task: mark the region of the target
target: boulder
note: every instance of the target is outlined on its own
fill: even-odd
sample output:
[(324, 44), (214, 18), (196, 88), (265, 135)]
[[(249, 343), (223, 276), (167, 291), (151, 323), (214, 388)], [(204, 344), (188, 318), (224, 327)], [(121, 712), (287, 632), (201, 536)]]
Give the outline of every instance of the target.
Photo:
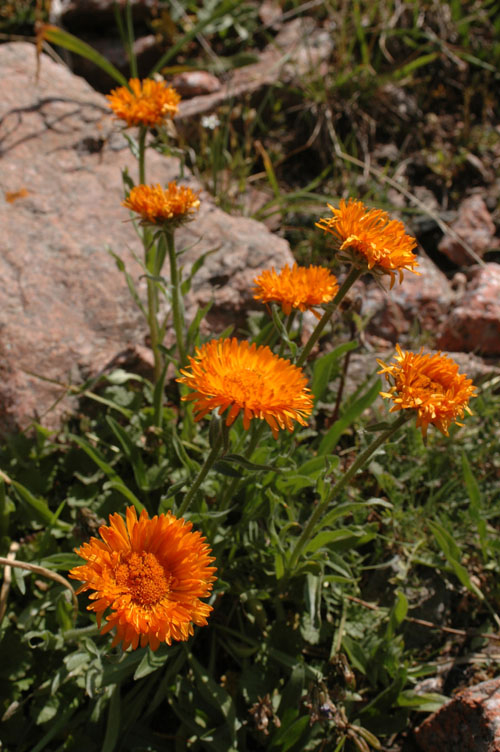
[(437, 346), (446, 350), (457, 350), (469, 352), (475, 352), (481, 355), (496, 356), (500, 355), (500, 265), (492, 262), (486, 264), (482, 267), (474, 267), (468, 273), (468, 282), (463, 292), (456, 296), (455, 303), (449, 315), (438, 339)]
[(418, 275), (406, 271), (402, 284), (398, 283), (389, 291), (369, 281), (362, 296), (363, 302), (361, 316), (369, 316), (368, 332), (394, 343), (399, 342), (403, 343), (410, 333), (415, 322), (421, 331), (439, 332), (445, 324), (454, 295), (449, 281), (428, 256), (420, 252), (419, 257)]
[(459, 266), (470, 266), (476, 263), (477, 259), (473, 258), (466, 247), (459, 240), (464, 240), (480, 259), (489, 250), (499, 248), (500, 240), (494, 236), (496, 229), (487, 207), (481, 195), (474, 194), (463, 201), (459, 206), (457, 218), (451, 225), (457, 236), (445, 235), (438, 244), (438, 250), (445, 255), (454, 263)]
[[(138, 281), (141, 271), (132, 254), (142, 252), (127, 212), (120, 204), (123, 197), (121, 170), (125, 168), (137, 180), (137, 166), (127, 147), (120, 125), (110, 114), (106, 99), (65, 67), (42, 55), (39, 80), (36, 80), (35, 47), (25, 42), (0, 45), (1, 88), (0, 117), (0, 224), (2, 228), (0, 263), (0, 322), (1, 332), (0, 431), (7, 432), (38, 418), (46, 425), (57, 425), (63, 412), (71, 406), (63, 399), (53, 411), (50, 407), (65, 394), (65, 389), (46, 379), (73, 385), (98, 372), (125, 350), (138, 352), (146, 339), (146, 325), (130, 297), (125, 280), (107, 250), (108, 246), (121, 256), (132, 276)], [(288, 243), (256, 221), (226, 215), (202, 192), (200, 213), (178, 233), (177, 248), (187, 248), (182, 260), (186, 269), (207, 250), (215, 250), (200, 271), (186, 303), (189, 317), (197, 304), (215, 300), (211, 319), (223, 327), (252, 303), (251, 280), (265, 267), (294, 263)], [(178, 160), (147, 150), (147, 181), (165, 183), (177, 178), (196, 189), (201, 188), (191, 176), (181, 173)]]
[(500, 752), (500, 677), (488, 681), (482, 682), (459, 693), (438, 711), (427, 718), (415, 732), (418, 748), (424, 752)]

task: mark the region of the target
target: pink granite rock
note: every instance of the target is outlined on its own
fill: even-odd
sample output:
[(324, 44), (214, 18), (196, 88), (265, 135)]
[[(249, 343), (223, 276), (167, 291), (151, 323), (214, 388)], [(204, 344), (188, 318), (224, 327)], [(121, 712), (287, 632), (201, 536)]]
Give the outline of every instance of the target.
[(480, 683), (461, 692), (451, 701), (425, 720), (416, 731), (415, 736), (421, 752), (500, 752), (500, 678)]
[(483, 267), (476, 267), (469, 272), (469, 280), (465, 289), (457, 298), (436, 345), (446, 350), (459, 350), (492, 356), (500, 354), (500, 265), (495, 263), (488, 263)]
[(385, 291), (370, 281), (363, 295), (362, 315), (371, 316), (367, 331), (394, 343), (404, 341), (404, 337), (408, 334), (416, 321), (421, 331), (439, 332), (445, 324), (453, 297), (453, 293), (448, 279), (426, 255), (419, 253), (419, 276), (406, 271), (402, 284), (396, 283), (391, 291)]
[[(495, 237), (495, 227), (490, 214), (482, 197), (478, 195), (471, 195), (460, 204), (456, 221), (451, 226), (458, 236), (467, 242), (467, 243), (481, 259), (485, 252), (499, 247), (500, 239)], [(459, 266), (468, 266), (476, 264), (478, 260), (473, 258), (458, 238), (447, 235), (442, 238), (438, 246), (439, 251), (447, 256), (451, 261)]]
[[(123, 195), (121, 171), (125, 167), (136, 177), (137, 169), (116, 121), (110, 115), (105, 98), (66, 68), (43, 56), (39, 81), (35, 82), (35, 48), (25, 42), (0, 45), (1, 92), (0, 103), (0, 317), (1, 336), (0, 430), (25, 425), (37, 415), (43, 417), (64, 391), (35, 375), (75, 384), (102, 368), (120, 352), (143, 345), (146, 334), (145, 324), (131, 300), (123, 277), (105, 248), (109, 246), (121, 256), (136, 280), (141, 272), (130, 251), (141, 251), (127, 211), (120, 206)], [(215, 300), (213, 315), (223, 327), (252, 302), (250, 280), (264, 267), (294, 262), (287, 242), (271, 234), (260, 222), (226, 215), (204, 193), (199, 215), (179, 233), (178, 247), (187, 249), (182, 258), (187, 269), (203, 252), (216, 249), (198, 275), (186, 305), (191, 316), (197, 301)], [(147, 165), (148, 181), (164, 183), (180, 177), (180, 162), (148, 150)], [(57, 410), (44, 417), (44, 423), (55, 425), (67, 404), (59, 403)], [(193, 178), (185, 175), (181, 182), (199, 188)]]

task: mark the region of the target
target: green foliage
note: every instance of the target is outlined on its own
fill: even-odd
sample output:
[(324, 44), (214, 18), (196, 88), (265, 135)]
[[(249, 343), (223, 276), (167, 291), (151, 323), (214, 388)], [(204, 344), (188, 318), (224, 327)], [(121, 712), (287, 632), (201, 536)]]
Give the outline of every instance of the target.
[[(439, 694), (415, 694), (412, 689), (432, 664), (434, 646), (428, 654), (406, 644), (405, 619), (412, 614), (421, 576), (430, 567), (456, 600), (471, 598), (468, 613), (455, 622), (452, 607), (448, 617), (454, 626), (490, 631), (492, 624), (491, 606), (498, 591), (498, 542), (491, 532), (500, 515), (492, 470), (500, 451), (491, 434), (499, 396), (484, 393), (473, 417), (460, 432), (463, 455), (456, 451), (458, 436), (451, 442), (433, 432), (427, 449), (414, 428), (387, 445), (330, 510), (305, 549), (299, 576), (289, 581), (284, 576), (289, 547), (308, 518), (319, 481), (339, 472), (339, 456), (315, 454), (318, 440), (315, 427), (278, 441), (263, 436), (251, 456), (245, 456), (246, 433), (236, 423), (229, 440), (243, 454), (228, 453), (224, 460), (237, 474), (209, 473), (189, 517), (210, 538), (219, 571), (210, 626), (197, 632), (188, 645), (163, 646), (155, 653), (143, 648), (128, 654), (108, 650), (110, 638), (99, 636), (93, 619), (83, 609), (75, 625), (64, 587), (16, 570), (1, 628), (2, 662), (0, 670), (4, 749), (9, 751), (70, 749), (84, 744), (87, 750), (160, 749), (167, 730), (173, 750), (189, 742), (193, 749), (227, 752), (244, 749), (315, 750), (326, 739), (337, 745), (349, 729), (377, 749), (377, 738), (404, 729), (412, 712), (433, 710), (443, 701)], [(86, 399), (79, 416), (57, 435), (35, 425), (33, 434), (16, 436), (2, 449), (2, 556), (14, 539), (22, 543), (16, 557), (64, 573), (79, 561), (70, 549), (94, 534), (104, 518), (138, 499), (151, 513), (177, 507), (204, 451), (202, 433), (194, 444), (178, 435), (173, 412), (166, 407), (162, 430), (154, 428), (153, 392), (146, 382), (117, 371), (103, 381), (98, 393), (107, 406)], [(351, 438), (362, 447), (372, 434), (363, 434), (359, 411), (347, 426)], [(323, 395), (323, 411), (334, 406), (338, 379), (335, 375)], [(482, 461), (485, 449), (475, 436), (479, 433), (491, 453), (488, 465)], [(227, 508), (213, 502), (224, 498), (230, 488), (234, 489)], [(373, 423), (374, 413), (361, 418)]]

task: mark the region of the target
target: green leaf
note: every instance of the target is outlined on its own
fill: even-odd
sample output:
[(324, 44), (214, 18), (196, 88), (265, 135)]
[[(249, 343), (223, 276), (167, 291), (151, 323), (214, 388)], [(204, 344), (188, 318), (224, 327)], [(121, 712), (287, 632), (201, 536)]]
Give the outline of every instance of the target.
[(128, 88), (128, 84), (127, 80), (114, 65), (92, 47), (75, 36), (55, 26), (49, 25), (44, 25), (42, 33), (44, 39), (49, 42), (81, 56), (92, 62), (103, 70), (118, 83)]
[(397, 705), (417, 711), (430, 713), (435, 712), (438, 710), (449, 701), (448, 697), (435, 693), (428, 693), (418, 694), (412, 690), (404, 690), (399, 695), (397, 699)]
[(225, 719), (224, 730), (230, 734), (230, 742), (232, 746), (236, 746), (236, 732), (240, 725), (236, 718), (236, 709), (232, 698), (230, 694), (214, 680), (207, 670), (197, 660), (192, 654), (188, 654), (188, 660), (194, 672), (198, 690), (206, 702), (220, 712), (221, 712)]
[(374, 401), (378, 395), (381, 389), (381, 384), (380, 379), (377, 379), (370, 389), (352, 404), (348, 408), (344, 414), (336, 421), (322, 439), (319, 446), (318, 454), (327, 454), (333, 452), (341, 436)]
[(274, 561), (275, 567), (276, 579), (279, 580), (284, 576), (285, 571), (284, 560), (281, 552), (274, 550)]
[(60, 552), (62, 553), (53, 554), (49, 556), (46, 556), (40, 560), (40, 565), (48, 569), (67, 571), (72, 568), (82, 564), (80, 557), (77, 554), (69, 552)]
[(71, 603), (66, 600), (65, 593), (61, 593), (57, 600), (56, 607), (56, 616), (58, 624), (61, 630), (67, 630), (73, 628), (73, 607)]
[(310, 487), (315, 485), (315, 478), (305, 475), (292, 474), (287, 476), (285, 475), (277, 479), (276, 486), (277, 490), (283, 493), (296, 493), (304, 488)]
[(311, 540), (304, 549), (304, 553), (313, 553), (322, 548), (345, 551), (352, 547), (362, 545), (375, 537), (375, 533), (362, 530), (356, 531), (348, 529), (341, 529), (332, 531), (322, 531)]
[(389, 621), (386, 630), (386, 639), (390, 640), (397, 631), (399, 627), (406, 617), (408, 610), (408, 601), (404, 593), (400, 591), (396, 591), (396, 601), (391, 610), (389, 617)]
[(130, 501), (139, 513), (145, 508), (141, 501), (134, 495), (114, 469), (105, 459), (97, 449), (93, 447), (84, 439), (71, 433), (68, 437), (77, 444), (95, 463), (108, 477), (110, 480), (107, 486), (113, 488), (119, 492)]
[(428, 524), (435, 538), (451, 568), (461, 583), (472, 593), (483, 601), (484, 597), (481, 591), (471, 580), (466, 568), (460, 563), (461, 555), (461, 551), (450, 533), (441, 524), (429, 520)]
[[(164, 395), (165, 379), (169, 363), (167, 361), (164, 365), (162, 371), (158, 380), (154, 387), (153, 396), (154, 422), (155, 426), (162, 426), (163, 407)], [(150, 488), (150, 484), (146, 481), (144, 488)], [(141, 457), (141, 462), (145, 474), (146, 470)], [(142, 487), (140, 483), (138, 483), (139, 487)]]
[[(211, 255), (217, 252), (220, 248), (220, 246), (209, 250), (202, 254), (196, 259), (191, 268), (189, 273), (186, 277), (182, 282), (181, 287), (181, 291), (182, 295), (186, 295), (191, 288), (191, 284), (194, 277), (204, 264), (205, 260)], [(211, 306), (213, 301), (208, 305)]]
[(281, 718), (288, 708), (298, 708), (301, 699), (305, 681), (305, 674), (304, 665), (300, 662), (293, 667), (290, 677), (281, 694), (280, 704), (278, 710), (278, 714)]
[(162, 645), (155, 653), (149, 649), (146, 650), (142, 659), (134, 674), (134, 680), (136, 681), (143, 678), (163, 666), (169, 661), (173, 659), (175, 655), (179, 652), (178, 649)]
[[(272, 646), (267, 646), (268, 656), (287, 669), (292, 670), (297, 664), (297, 658), (277, 649)], [(310, 665), (304, 663), (304, 668), (306, 679), (309, 680), (321, 681), (323, 679), (323, 675), (321, 671)]]
[(46, 749), (47, 746), (52, 739), (59, 734), (62, 729), (67, 729), (71, 718), (78, 708), (79, 702), (78, 698), (73, 698), (67, 707), (66, 711), (59, 714), (57, 718), (50, 726), (47, 732), (39, 742), (33, 747), (32, 747), (30, 752), (41, 752)]
[[(102, 677), (102, 685), (103, 687), (121, 683), (132, 676), (137, 666), (141, 661), (145, 653), (149, 648), (143, 649), (139, 648), (132, 653), (127, 653), (120, 657), (119, 662), (106, 662), (103, 664)], [(116, 661), (118, 659), (112, 658)]]
[(381, 506), (385, 508), (392, 509), (393, 505), (389, 502), (383, 499), (371, 499), (367, 502), (347, 502), (337, 506), (325, 515), (321, 521), (322, 527), (326, 527), (331, 526), (333, 522), (342, 517), (353, 514), (353, 512), (362, 510), (369, 511), (372, 506)]
[(146, 468), (139, 449), (132, 441), (127, 433), (114, 418), (108, 415), (106, 421), (121, 445), (125, 456), (131, 465), (136, 483), (140, 489), (145, 491), (149, 490), (149, 485), (147, 481)]
[(433, 62), (439, 57), (440, 52), (433, 52), (425, 55), (422, 55), (418, 58), (409, 62), (393, 72), (393, 76), (395, 80), (399, 80), (408, 76), (416, 70)]
[(229, 463), (226, 463), (223, 459), (219, 459), (213, 463), (213, 469), (218, 473), (226, 477), (235, 478), (243, 478), (243, 473), (238, 470)]
[(102, 745), (101, 752), (113, 752), (119, 739), (120, 729), (121, 706), (120, 691), (120, 686), (116, 684), (112, 691), (111, 698), (108, 709), (108, 715), (104, 740)]
[(57, 520), (56, 516), (50, 509), (46, 500), (42, 498), (37, 498), (23, 485), (15, 480), (11, 480), (11, 484), (21, 501), (27, 504), (34, 514), (35, 518), (40, 522), (49, 526), (65, 530), (69, 530), (71, 526), (67, 523)]
[(205, 317), (208, 312), (213, 305), (213, 301), (209, 301), (204, 307), (198, 308), (194, 317), (189, 326), (186, 338), (186, 345), (188, 350), (191, 350), (192, 346), (197, 343), (196, 342), (197, 335), (199, 334), (199, 327), (201, 322)]
[(469, 513), (471, 518), (476, 524), (480, 541), (483, 558), (487, 559), (488, 539), (486, 521), (481, 515), (481, 494), (477, 480), (474, 475), (471, 468), (466, 455), (462, 452), (462, 469), (465, 485), (470, 501)]
[(132, 298), (145, 317), (147, 318), (147, 311), (140, 298), (133, 279), (127, 271), (124, 263), (120, 256), (108, 248), (108, 252), (114, 259), (118, 269), (124, 274), (127, 285)]
[(302, 716), (291, 722), (292, 723), (286, 721), (286, 714), (281, 727), (273, 737), (271, 744), (271, 747), (279, 747), (282, 752), (286, 752), (299, 741), (304, 732), (308, 729), (310, 723), (310, 719), (309, 715)]
[(473, 473), (465, 453), (462, 453), (462, 469), (466, 488), (471, 504), (475, 509), (479, 509), (481, 502), (481, 495), (478, 483)]
[(233, 463), (238, 465), (246, 469), (255, 471), (257, 470), (268, 471), (272, 471), (276, 473), (280, 473), (284, 471), (284, 469), (272, 465), (260, 464), (254, 463), (247, 459), (243, 456), (238, 454), (225, 454), (223, 458), (225, 462)]
[(311, 391), (316, 400), (322, 400), (330, 381), (332, 372), (339, 359), (345, 354), (356, 348), (358, 344), (356, 340), (341, 344), (331, 352), (317, 359), (314, 364), (313, 373), (311, 384)]

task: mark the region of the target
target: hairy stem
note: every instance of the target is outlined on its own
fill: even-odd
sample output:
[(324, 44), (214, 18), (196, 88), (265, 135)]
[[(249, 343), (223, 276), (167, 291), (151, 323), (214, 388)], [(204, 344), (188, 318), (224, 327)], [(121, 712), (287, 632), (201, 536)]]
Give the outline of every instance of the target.
[(180, 296), (180, 284), (174, 240), (174, 236), (172, 231), (166, 230), (165, 233), (169, 258), (170, 270), (171, 290), (172, 312), (174, 329), (176, 336), (179, 359), (179, 367), (186, 365), (186, 351), (184, 341), (184, 324), (182, 308)]
[(288, 572), (292, 572), (304, 548), (316, 531), (316, 526), (328, 507), (360, 469), (364, 466), (373, 453), (402, 426), (412, 417), (412, 411), (407, 411), (400, 414), (389, 427), (383, 432), (364, 450), (358, 455), (356, 459), (350, 467), (334, 485), (325, 499), (319, 503), (306, 524), (293, 549), (288, 565)]
[(200, 486), (214, 463), (218, 458), (223, 441), (224, 430), (222, 426), (209, 454), (201, 468), (190, 489), (187, 493), (177, 513), (177, 517), (182, 517), (187, 511)]
[(334, 299), (325, 307), (325, 311), (322, 317), (316, 326), (309, 339), (298, 358), (296, 364), (299, 368), (305, 363), (312, 349), (320, 337), (325, 327), (333, 314), (351, 287), (361, 275), (362, 271), (353, 266)]

